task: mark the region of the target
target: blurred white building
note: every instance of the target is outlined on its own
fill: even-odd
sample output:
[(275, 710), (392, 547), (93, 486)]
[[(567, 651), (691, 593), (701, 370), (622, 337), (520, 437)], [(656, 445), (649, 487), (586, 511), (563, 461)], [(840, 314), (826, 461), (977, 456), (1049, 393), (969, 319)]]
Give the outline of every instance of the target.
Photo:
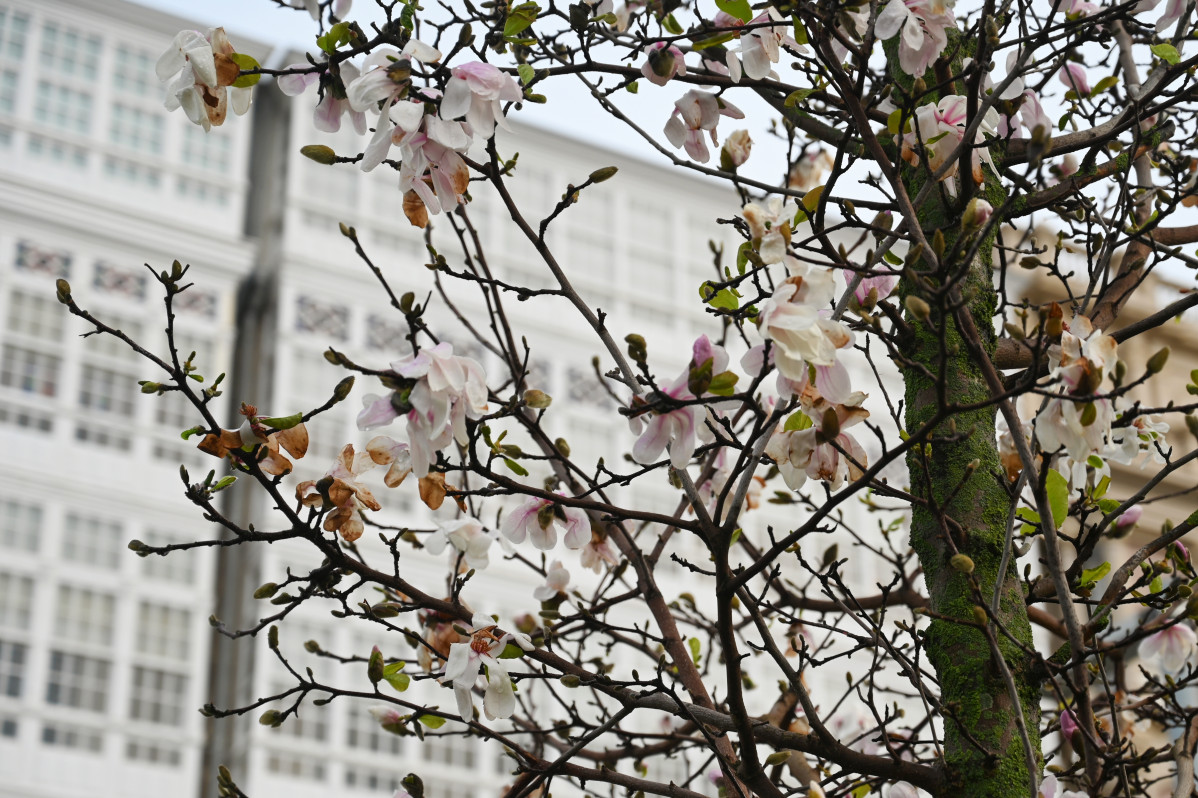
[[(287, 680), (261, 640), (219, 641), (207, 622), (213, 611), (232, 627), (275, 610), (248, 597), (258, 584), (318, 564), (304, 548), (288, 546), (218, 555), (208, 549), (140, 560), (126, 550), (127, 541), (169, 542), (215, 535), (182, 495), (178, 465), (185, 462), (194, 481), (219, 464), (179, 438), (196, 420), (174, 397), (142, 397), (136, 380), (160, 378), (152, 366), (109, 337), (80, 337), (88, 328), (54, 301), (54, 280), (68, 279), (79, 304), (140, 342), (163, 346), (164, 303), (151, 274), (177, 259), (190, 265), (194, 285), (175, 305), (180, 348), (194, 351), (205, 378), (229, 370), (226, 395), (282, 415), (323, 403), (342, 374), (320, 356), (329, 345), (379, 368), (403, 351), (405, 328), (337, 225), (349, 223), (397, 292), (411, 291), (441, 307), (422, 234), (403, 219), (394, 171), (322, 166), (298, 156), (299, 146), (321, 141), (348, 155), (363, 145), (353, 134), (323, 140), (310, 127), (313, 96), (290, 102), (263, 82), (252, 117), (235, 118), (208, 134), (163, 109), (153, 62), (186, 21), (114, 0), (0, 0), (0, 452), (0, 722), (0, 797), (214, 796), (214, 765), (226, 762), (251, 796), (387, 795), (404, 772), (421, 772), (433, 798), (491, 795), (509, 778), (507, 763), (475, 738), (449, 737), (421, 745), (383, 733), (362, 705), (338, 701), (271, 731), (253, 721), (209, 721), (195, 711), (209, 700), (222, 707), (269, 693)], [(699, 283), (715, 275), (707, 242), (738, 207), (727, 188), (528, 128), (500, 144), (504, 157), (522, 152), (512, 192), (532, 221), (542, 218), (567, 189), (601, 166), (619, 165), (618, 177), (590, 190), (550, 228), (549, 244), (590, 305), (601, 310), (616, 341), (631, 331), (645, 335), (657, 373), (670, 378), (686, 363), (694, 335), (713, 326), (697, 297)], [(634, 440), (590, 370), (599, 345), (560, 297), (518, 301), (509, 293), (506, 308), (533, 350), (533, 385), (557, 398), (548, 427), (584, 456), (627, 452)], [(549, 286), (548, 275), (493, 195), (480, 190), (470, 209), (491, 267), (502, 280), (534, 287)], [(379, 641), (374, 631), (330, 619), (326, 608), (302, 610), (283, 625), (283, 650), (301, 658), (307, 638), (330, 650), (363, 654)], [(313, 446), (294, 476), (307, 479), (323, 473), (344, 443), (365, 440), (352, 423), (362, 394), (378, 388), (361, 382), (347, 403), (310, 424)], [(411, 483), (386, 495), (393, 521), (428, 525)], [(447, 279), (448, 297), (467, 319), (484, 319), (480, 292)], [(529, 593), (496, 577), (483, 583), (490, 611)], [(235, 493), (225, 509), (236, 518), (271, 523), (253, 498)], [(436, 217), (434, 243), (456, 268), (461, 256), (444, 217)], [(635, 486), (631, 500), (665, 507), (677, 500), (663, 478), (659, 491)], [(489, 360), (461, 325), (444, 327), (461, 351)], [(665, 563), (662, 577), (683, 591), (686, 573)], [(239, 49), (267, 60), (266, 46), (234, 38)]]

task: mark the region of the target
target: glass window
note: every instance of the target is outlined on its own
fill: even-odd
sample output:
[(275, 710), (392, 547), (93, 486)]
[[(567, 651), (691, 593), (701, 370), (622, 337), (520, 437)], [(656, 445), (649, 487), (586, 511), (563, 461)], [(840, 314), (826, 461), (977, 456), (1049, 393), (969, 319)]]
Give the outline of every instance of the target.
[[(188, 125), (183, 132), (181, 158), (184, 163), (204, 171), (226, 173), (230, 170), (232, 154), (232, 141), (229, 134), (216, 130), (205, 132), (200, 126)], [(154, 79), (154, 90), (157, 91), (158, 81)]]
[(190, 613), (183, 609), (163, 606), (143, 601), (139, 609), (139, 624), (137, 634), (137, 649), (139, 653), (168, 658), (185, 660), (189, 652)]
[(143, 99), (156, 96), (160, 91), (160, 85), (155, 72), (156, 56), (146, 51), (135, 48), (122, 42), (114, 51), (115, 59), (113, 77), (113, 86), (119, 92)]
[(116, 570), (119, 566), (121, 553), (126, 549), (123, 530), (120, 523), (116, 521), (83, 516), (76, 513), (69, 513), (63, 530), (62, 549), (63, 560), (87, 564), (91, 566)]
[(68, 76), (94, 82), (97, 76), (101, 46), (100, 36), (85, 34), (75, 29), (52, 22), (46, 22), (42, 29), (42, 64), (43, 68)]
[(108, 646), (112, 644), (115, 603), (114, 595), (64, 584), (58, 587), (54, 634), (60, 640)]
[(0, 70), (0, 113), (14, 113), (16, 109), (16, 103), (18, 80), (18, 72), (11, 70)]
[(51, 650), (49, 676), (47, 682), (46, 703), (102, 713), (106, 709), (109, 690), (110, 663), (106, 660)]
[(0, 640), (0, 695), (18, 699), (22, 694), (28, 649), (26, 645), (9, 641)]
[(0, 385), (17, 389), (23, 392), (45, 397), (55, 397), (58, 391), (60, 358), (21, 347), (5, 344), (0, 362)]
[(30, 625), (33, 584), (32, 578), (16, 574), (0, 572), (0, 626), (19, 629), (28, 629)]
[(90, 94), (43, 80), (38, 82), (35, 100), (35, 117), (38, 122), (72, 133), (88, 134), (92, 114), (91, 105), (92, 99)]
[(31, 338), (54, 342), (61, 341), (65, 327), (66, 314), (64, 309), (53, 297), (17, 290), (11, 293), (9, 297), (6, 329)]
[(163, 148), (163, 140), (165, 124), (165, 117), (157, 111), (148, 112), (116, 102), (111, 108), (109, 134), (110, 142), (129, 149), (161, 155)]
[(139, 390), (135, 380), (127, 374), (94, 366), (84, 366), (82, 370), (79, 393), (79, 406), (92, 411), (130, 417), (134, 416), (135, 402)]
[(130, 718), (168, 725), (181, 725), (184, 707), (188, 700), (187, 693), (187, 677), (177, 674), (151, 668), (135, 667), (133, 671), (131, 687)]
[(153, 741), (138, 739), (132, 739), (127, 742), (126, 749), (127, 758), (152, 764), (165, 765), (177, 767), (181, 764), (182, 756), (180, 749), (176, 746), (166, 745)]
[[(200, 553), (195, 551), (176, 551), (166, 555), (150, 555), (141, 559), (143, 571), (147, 577), (182, 584), (191, 584), (195, 578), (196, 559)], [(172, 536), (160, 531), (151, 530), (146, 533), (143, 541), (150, 545), (160, 546), (179, 541)]]
[(19, 61), (23, 59), (25, 42), (28, 36), (29, 19), (27, 15), (10, 8), (0, 7), (0, 57), (13, 61)]
[(381, 728), (378, 721), (371, 715), (367, 707), (355, 703), (350, 705), (347, 727), (346, 745), (355, 749), (388, 754), (394, 756), (400, 755), (403, 750), (403, 742), (402, 738)]
[(0, 497), (0, 547), (33, 553), (37, 550), (42, 528), (42, 508), (38, 505)]
[(62, 724), (47, 723), (43, 726), (42, 737), (42, 742), (47, 745), (58, 746), (83, 750), (99, 754), (103, 748), (103, 737), (100, 733)]

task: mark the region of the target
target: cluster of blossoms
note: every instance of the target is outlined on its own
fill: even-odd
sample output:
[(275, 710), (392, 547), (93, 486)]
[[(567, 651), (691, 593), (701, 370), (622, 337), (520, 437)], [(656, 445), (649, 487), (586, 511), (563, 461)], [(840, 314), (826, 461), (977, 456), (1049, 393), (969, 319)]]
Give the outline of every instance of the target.
[(899, 65), (907, 75), (923, 76), (947, 45), (947, 29), (957, 26), (952, 10), (956, 0), (890, 0), (879, 13), (875, 26), (875, 34), (880, 39), (888, 39), (899, 33)]
[[(928, 169), (937, 174), (947, 165), (940, 177), (952, 192), (958, 169), (958, 160), (955, 156), (964, 138), (967, 125), (967, 97), (960, 95), (949, 95), (934, 103), (928, 103), (916, 109), (914, 121), (908, 123), (909, 130), (896, 138), (896, 144), (900, 144), (902, 157), (913, 166), (920, 165), (926, 157)], [(976, 146), (971, 153), (971, 176), (975, 183), (981, 183), (984, 177), (981, 166), (984, 162), (997, 174), (997, 169), (984, 142), (984, 134), (996, 135), (1000, 120), (997, 111), (990, 108), (979, 126), (973, 142)]]
[(252, 101), (252, 90), (249, 86), (236, 87), (241, 69), (235, 58), (236, 52), (222, 27), (210, 29), (207, 36), (197, 31), (187, 30), (178, 33), (166, 51), (161, 55), (156, 64), (156, 76), (166, 84), (166, 110), (182, 108), (190, 121), (201, 126), (207, 131), (213, 126), (223, 125), (230, 105), (236, 115), (243, 115), (248, 111)]
[[(291, 64), (278, 79), (281, 91), (296, 96), (318, 82), (323, 93), (315, 111), (315, 127), (324, 132), (337, 132), (346, 113), (359, 135), (367, 131), (367, 112), (376, 113), (373, 136), (365, 148), (359, 167), (368, 172), (384, 161), (393, 145), (400, 149), (400, 190), (404, 197), (404, 210), (414, 225), (425, 226), (428, 216), (457, 206), (469, 186), (469, 171), (462, 156), (477, 137), (490, 138), (497, 124), (506, 127), (502, 104), (522, 100), (523, 93), (513, 78), (496, 66), (477, 61), (452, 67), (442, 93), (437, 88), (415, 86), (412, 81), (412, 63), (437, 64), (443, 56), (437, 49), (412, 38), (401, 50), (378, 48), (359, 67), (347, 61), (313, 67), (308, 64)], [(159, 78), (167, 83), (167, 109), (182, 107), (190, 119), (206, 128), (223, 123), (228, 105), (239, 115), (248, 111), (252, 89), (238, 86), (241, 70), (238, 57), (221, 27), (206, 36), (194, 31), (182, 31), (156, 65)], [(339, 18), (350, 10), (347, 0), (338, 0), (330, 10)], [(306, 7), (317, 17), (321, 8), (316, 0), (304, 0)]]
[(352, 443), (345, 446), (332, 466), (321, 479), (301, 482), (296, 488), (296, 495), (302, 505), (328, 511), (323, 524), (324, 530), (337, 532), (346, 542), (355, 542), (365, 530), (359, 514), (364, 510), (380, 510), (381, 506), (370, 490), (358, 481), (360, 476), (377, 465), (389, 465), (384, 481), (388, 487), (397, 487), (412, 470), (408, 447), (385, 436), (378, 436), (369, 441), (364, 452), (356, 453)]
[(486, 411), (488, 391), (482, 366), (471, 358), (453, 355), (452, 343), (444, 342), (391, 362), (391, 373), (384, 382), (392, 391), (384, 396), (369, 394), (363, 398), (364, 407), (356, 420), (360, 430), (370, 430), (387, 425), (402, 415), (406, 420), (412, 470), (418, 478), (426, 477), (437, 460), (437, 452), (455, 440), (464, 445), (467, 441), (466, 418), (477, 419)]
[(533, 650), (532, 641), (525, 634), (504, 632), (497, 627), (492, 617), (479, 613), (472, 620), (472, 628), (466, 631), (466, 640), (451, 644), (441, 682), (452, 686), (461, 719), (468, 724), (472, 721), (474, 709), (472, 693), (481, 675), (485, 681), (483, 710), (488, 719), (509, 718), (515, 710), (514, 688), (509, 674), (501, 659), (509, 642), (525, 652)]
[[(654, 464), (664, 451), (668, 449), (672, 467), (682, 469), (688, 464), (697, 446), (697, 439), (708, 443), (714, 438), (705, 421), (708, 410), (705, 405), (691, 403), (676, 407), (669, 406), (676, 402), (689, 402), (713, 395), (710, 390), (715, 377), (724, 375), (730, 358), (722, 346), (714, 345), (704, 334), (693, 344), (691, 361), (676, 380), (659, 387), (655, 399), (666, 407), (630, 417), (630, 426), (633, 433), (639, 435), (631, 454), (637, 463)], [(645, 402), (638, 398), (634, 407)]]

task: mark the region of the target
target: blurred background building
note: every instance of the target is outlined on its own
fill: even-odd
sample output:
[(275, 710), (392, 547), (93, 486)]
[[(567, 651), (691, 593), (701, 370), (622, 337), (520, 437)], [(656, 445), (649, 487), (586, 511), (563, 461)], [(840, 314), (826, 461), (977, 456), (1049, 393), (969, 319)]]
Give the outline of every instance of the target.
[[(264, 80), (251, 114), (206, 133), (177, 113), (166, 114), (153, 64), (176, 32), (195, 24), (117, 0), (0, 0), (0, 452), (0, 721), (0, 796), (18, 798), (213, 796), (215, 764), (226, 763), (251, 796), (388, 795), (409, 770), (423, 774), (431, 798), (492, 795), (508, 780), (509, 762), (475, 737), (445, 736), (421, 744), (384, 733), (362, 704), (338, 701), (271, 730), (245, 718), (212, 722), (195, 711), (208, 702), (227, 707), (277, 692), (288, 680), (260, 639), (231, 642), (215, 635), (207, 619), (214, 613), (233, 628), (278, 610), (249, 596), (259, 584), (320, 565), (305, 547), (284, 545), (246, 552), (201, 550), (140, 559), (125, 548), (133, 538), (157, 545), (214, 536), (182, 494), (179, 463), (196, 479), (219, 464), (179, 438), (197, 419), (175, 396), (142, 397), (136, 380), (157, 379), (153, 366), (110, 337), (81, 337), (88, 328), (54, 301), (54, 280), (68, 279), (79, 304), (137, 341), (163, 352), (164, 303), (146, 264), (158, 271), (180, 259), (195, 284), (175, 304), (179, 348), (191, 352), (206, 379), (227, 371), (226, 399), (254, 401), (265, 413), (287, 414), (321, 404), (343, 374), (320, 356), (331, 345), (358, 361), (381, 367), (406, 349), (406, 329), (338, 226), (347, 222), (397, 291), (432, 297), (439, 322), (458, 350), (496, 368), (498, 364), (443, 307), (450, 300), (465, 319), (483, 319), (481, 295), (449, 279), (440, 298), (423, 233), (403, 219), (394, 171), (324, 166), (298, 156), (300, 146), (319, 142), (351, 155), (363, 145), (353, 133), (322, 137), (310, 125), (315, 96), (288, 101)], [(589, 191), (550, 228), (548, 242), (589, 304), (604, 311), (614, 337), (643, 334), (658, 372), (671, 377), (685, 365), (694, 336), (713, 327), (697, 296), (699, 283), (715, 275), (709, 243), (740, 203), (725, 187), (529, 127), (499, 143), (504, 158), (522, 153), (511, 190), (529, 219), (543, 218), (568, 188), (601, 166), (620, 166), (619, 177)], [(585, 460), (631, 448), (632, 437), (589, 366), (598, 346), (561, 298), (519, 302), (512, 296), (505, 308), (533, 351), (529, 384), (559, 398), (546, 421)], [(490, 267), (501, 280), (536, 288), (550, 285), (536, 255), (493, 195), (479, 191), (469, 209)], [(283, 624), (282, 651), (321, 676), (328, 668), (304, 649), (309, 639), (328, 650), (365, 654), (378, 641), (375, 628), (339, 622), (325, 608), (303, 607)], [(378, 389), (361, 380), (350, 400), (309, 424), (313, 447), (286, 484), (322, 475), (345, 442), (365, 442), (353, 424), (361, 394)], [(428, 526), (431, 516), (409, 484), (386, 495), (390, 522)], [(498, 571), (480, 576), (493, 612), (527, 599), (528, 586), (510, 584)], [(655, 488), (638, 483), (625, 497), (638, 505), (671, 510), (677, 496), (664, 480)], [(237, 519), (269, 524), (268, 509), (234, 490), (224, 509)], [(434, 243), (454, 264), (461, 251), (446, 217), (436, 217)], [(236, 37), (237, 48), (276, 66), (302, 59)], [(661, 579), (675, 595), (686, 589), (686, 570), (663, 558)], [(753, 523), (786, 525), (786, 509), (764, 505)], [(868, 535), (878, 522), (847, 506), (844, 518)], [(700, 556), (691, 543), (676, 536), (672, 551), (684, 557)], [(850, 575), (862, 586), (874, 583), (867, 564)], [(687, 763), (675, 762), (665, 778), (687, 779)], [(228, 401), (217, 409), (235, 427)], [(852, 539), (832, 534), (846, 554)]]
[[(219, 464), (179, 438), (197, 419), (175, 396), (142, 397), (136, 380), (159, 379), (153, 366), (111, 337), (92, 336), (55, 301), (54, 280), (67, 278), (80, 305), (161, 354), (165, 345), (163, 299), (150, 272), (181, 260), (195, 284), (175, 304), (179, 344), (209, 380), (227, 370), (226, 396), (255, 401), (265, 412), (292, 412), (322, 403), (343, 373), (320, 357), (328, 346), (382, 367), (406, 348), (403, 324), (338, 228), (348, 222), (395, 287), (441, 306), (422, 233), (402, 216), (394, 171), (322, 166), (297, 155), (302, 144), (326, 143), (347, 154), (361, 149), (358, 136), (319, 136), (310, 125), (315, 96), (288, 101), (264, 80), (251, 115), (206, 132), (164, 109), (154, 63), (177, 31), (197, 25), (118, 0), (0, 0), (0, 452), (0, 720), (0, 797), (215, 795), (214, 765), (230, 764), (241, 786), (253, 795), (387, 795), (409, 770), (424, 774), (432, 798), (495, 794), (511, 767), (477, 739), (451, 735), (421, 745), (384, 733), (363, 705), (337, 701), (272, 731), (248, 719), (210, 722), (196, 711), (208, 701), (226, 707), (272, 692), (287, 680), (261, 640), (218, 640), (208, 621), (214, 612), (232, 628), (276, 610), (249, 597), (260, 583), (320, 564), (301, 546), (216, 554), (210, 548), (141, 560), (126, 549), (130, 539), (156, 544), (214, 536), (182, 494), (180, 463), (197, 479)], [(645, 336), (664, 376), (683, 368), (696, 332), (712, 326), (697, 297), (699, 283), (715, 275), (708, 241), (739, 205), (728, 189), (532, 128), (502, 142), (505, 157), (523, 153), (511, 190), (530, 219), (541, 219), (567, 190), (600, 166), (621, 166), (619, 177), (591, 190), (551, 228), (548, 241), (588, 302), (603, 311), (617, 341), (632, 330)], [(506, 307), (533, 350), (530, 384), (558, 398), (549, 425), (586, 459), (634, 441), (589, 366), (599, 348), (563, 299), (513, 300)], [(548, 276), (495, 197), (478, 191), (470, 212), (495, 275), (516, 284), (547, 287)], [(304, 608), (283, 624), (283, 650), (298, 658), (311, 638), (327, 649), (368, 653), (378, 634), (330, 619), (326, 609)], [(309, 424), (313, 447), (287, 484), (324, 473), (344, 443), (367, 439), (353, 425), (361, 394), (378, 387), (360, 384), (348, 402)], [(392, 521), (429, 524), (429, 514), (409, 484), (387, 496)], [(449, 297), (467, 319), (483, 318), (480, 295), (447, 280)], [(497, 367), (461, 324), (444, 327), (459, 351)], [(226, 509), (241, 520), (269, 521), (251, 496), (234, 493)], [(672, 509), (674, 492), (635, 486), (627, 500)], [(495, 609), (529, 591), (496, 578), (487, 584)], [(235, 38), (234, 45), (265, 63), (290, 63), (262, 44)], [(460, 253), (445, 217), (436, 217), (438, 248)], [(662, 579), (681, 584), (686, 572), (666, 560)], [(235, 427), (231, 404), (218, 404), (219, 414)], [(684, 762), (670, 777), (686, 779)]]

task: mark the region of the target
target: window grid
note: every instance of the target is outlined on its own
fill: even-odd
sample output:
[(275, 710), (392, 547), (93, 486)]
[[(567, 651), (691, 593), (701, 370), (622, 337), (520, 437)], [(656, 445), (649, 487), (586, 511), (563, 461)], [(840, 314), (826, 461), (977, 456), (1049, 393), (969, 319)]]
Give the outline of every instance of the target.
[(61, 361), (58, 357), (5, 343), (0, 360), (0, 386), (14, 388), (25, 393), (46, 397), (53, 397), (57, 395)]
[(43, 726), (42, 735), (42, 742), (47, 745), (79, 749), (95, 753), (101, 753), (103, 749), (103, 737), (101, 733), (62, 724), (47, 723)]
[(176, 673), (138, 666), (133, 669), (129, 715), (131, 719), (167, 725), (178, 726), (182, 724), (183, 710), (187, 700), (187, 677)]
[(0, 70), (0, 112), (10, 114), (15, 113), (18, 81), (18, 73), (13, 70), (6, 70)]
[(84, 135), (88, 133), (90, 125), (92, 99), (90, 94), (47, 81), (39, 81), (35, 104), (35, 117), (38, 122), (69, 132)]
[[(230, 169), (232, 154), (232, 141), (229, 135), (215, 130), (208, 132), (197, 126), (189, 125), (183, 134), (181, 156), (182, 162), (208, 172), (226, 173)], [(158, 83), (155, 79), (154, 86), (156, 92)]]
[(9, 331), (31, 338), (57, 343), (61, 341), (65, 328), (65, 315), (60, 304), (51, 297), (19, 290), (15, 290), (9, 297), (6, 327)]
[(46, 704), (65, 706), (93, 712), (102, 713), (106, 710), (111, 666), (108, 660), (51, 650), (49, 676), (47, 681)]
[(156, 96), (160, 85), (155, 72), (156, 57), (145, 51), (123, 43), (115, 49), (115, 60), (113, 74), (113, 86), (118, 91), (140, 99)]
[(196, 180), (190, 178), (180, 177), (176, 183), (176, 191), (179, 196), (204, 204), (219, 206), (226, 206), (229, 200), (228, 192), (218, 186), (208, 182)]
[(104, 162), (105, 173), (112, 177), (135, 185), (139, 184), (155, 189), (161, 185), (162, 177), (160, 170), (127, 159), (108, 156)]
[(41, 532), (43, 513), (41, 506), (12, 499), (0, 498), (0, 547), (20, 551), (37, 552)]
[(154, 741), (139, 739), (132, 739), (127, 742), (126, 749), (126, 758), (152, 764), (159, 764), (177, 767), (181, 764), (182, 755), (178, 746), (164, 745)]
[(64, 641), (111, 646), (113, 639), (115, 607), (115, 597), (111, 594), (63, 584), (58, 589), (54, 634), (56, 638)]
[(322, 781), (326, 778), (326, 769), (324, 763), (317, 759), (288, 754), (277, 751), (269, 751), (267, 758), (267, 770), (278, 775), (307, 781), (311, 780)]
[(120, 556), (125, 547), (124, 533), (120, 523), (116, 521), (82, 516), (72, 512), (67, 516), (63, 531), (62, 548), (62, 558), (68, 561), (84, 563), (90, 566), (115, 570), (119, 568)]
[(399, 757), (403, 751), (403, 739), (383, 729), (375, 718), (371, 715), (366, 707), (357, 703), (350, 706), (347, 722), (346, 745), (354, 749), (386, 754)]
[(26, 645), (10, 641), (0, 640), (0, 695), (12, 698), (20, 698), (23, 692), (24, 679), (27, 660), (28, 649)]
[[(145, 575), (150, 578), (167, 581), (178, 584), (192, 584), (195, 579), (195, 564), (196, 552), (176, 551), (164, 556), (150, 555), (140, 560)], [(144, 540), (148, 545), (161, 546), (178, 541), (175, 537), (156, 530), (150, 530), (144, 535)]]
[(18, 629), (26, 629), (30, 627), (32, 608), (33, 581), (30, 577), (0, 571), (0, 626)]
[(133, 377), (124, 373), (96, 366), (86, 365), (82, 368), (79, 392), (79, 406), (86, 410), (115, 416), (132, 417), (135, 412), (135, 401), (140, 392)]
[(19, 62), (24, 58), (24, 46), (28, 36), (29, 16), (7, 8), (0, 7), (0, 57), (10, 61)]
[(27, 150), (31, 155), (48, 160), (57, 165), (64, 165), (79, 169), (86, 169), (88, 161), (88, 154), (86, 149), (42, 136), (31, 134), (28, 139)]
[(139, 621), (136, 644), (138, 653), (173, 659), (186, 660), (189, 654), (190, 630), (190, 613), (183, 609), (163, 606), (144, 601), (139, 606)]
[(88, 35), (69, 27), (61, 26), (55, 22), (45, 22), (42, 28), (42, 45), (41, 52), (43, 68), (74, 78), (94, 82), (97, 76), (101, 46), (100, 36)]
[(111, 142), (125, 148), (157, 154), (162, 153), (165, 124), (163, 115), (156, 111), (152, 113), (117, 102), (111, 108), (109, 136)]

